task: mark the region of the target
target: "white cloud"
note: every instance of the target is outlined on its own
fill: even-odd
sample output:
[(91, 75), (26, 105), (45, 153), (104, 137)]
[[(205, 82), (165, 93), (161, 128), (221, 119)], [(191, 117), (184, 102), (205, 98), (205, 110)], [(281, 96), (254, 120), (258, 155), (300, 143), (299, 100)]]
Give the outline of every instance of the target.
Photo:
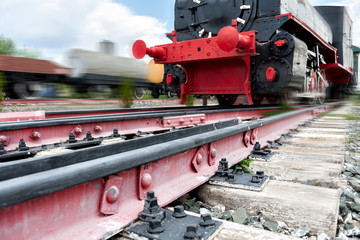
[(54, 58), (52, 59), (59, 61), (66, 51), (72, 48), (80, 48), (92, 50), (97, 50), (97, 42), (105, 39), (115, 42), (118, 50), (117, 53), (124, 56), (128, 55), (128, 49), (132, 42), (137, 39), (144, 39), (150, 45), (160, 44), (166, 42), (165, 36), (167, 23), (161, 22), (155, 18), (143, 16), (137, 16), (126, 7), (108, 0), (53, 0), (49, 1), (37, 0), (0, 0), (0, 33), (13, 39), (19, 47), (27, 46), (39, 49), (44, 57)]

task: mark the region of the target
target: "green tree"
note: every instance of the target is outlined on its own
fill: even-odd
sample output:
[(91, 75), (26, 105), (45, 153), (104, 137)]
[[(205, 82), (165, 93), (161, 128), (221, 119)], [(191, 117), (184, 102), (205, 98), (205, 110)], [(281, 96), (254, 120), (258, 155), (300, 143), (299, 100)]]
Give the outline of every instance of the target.
[(14, 56), (27, 58), (40, 59), (42, 57), (40, 51), (36, 50), (38, 49), (32, 49), (25, 48), (21, 49), (16, 49), (15, 53), (13, 54)]
[(16, 51), (16, 46), (14, 41), (13, 40), (2, 35), (0, 35), (0, 55), (13, 55)]
[(41, 58), (41, 52), (36, 49), (22, 48), (18, 48), (16, 47), (16, 43), (11, 39), (2, 35), (0, 35), (0, 55), (9, 55), (18, 57), (33, 58), (37, 59)]

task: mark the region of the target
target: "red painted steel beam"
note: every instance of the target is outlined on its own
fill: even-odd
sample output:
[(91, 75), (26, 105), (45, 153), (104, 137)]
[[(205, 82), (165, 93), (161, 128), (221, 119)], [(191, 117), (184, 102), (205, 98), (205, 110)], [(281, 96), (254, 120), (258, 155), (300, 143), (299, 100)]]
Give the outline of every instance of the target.
[(3, 122), (15, 121), (34, 120), (44, 119), (46, 118), (45, 113), (44, 111), (35, 111), (33, 112), (23, 112), (19, 113), (19, 112), (0, 113), (0, 123)]
[[(303, 111), (297, 115), (284, 114), (282, 119), (278, 121), (258, 121), (252, 130), (247, 123), (221, 129), (216, 131), (217, 139), (208, 143), (211, 133), (203, 133), (196, 136), (196, 142), (191, 136), (171, 142), (180, 152), (141, 166), (117, 173), (106, 178), (101, 178), (41, 197), (0, 209), (0, 239), (102, 239), (107, 238), (120, 231), (123, 227), (134, 219), (143, 208), (144, 193), (150, 190), (155, 191), (159, 203), (162, 207), (207, 181), (214, 173), (221, 158), (225, 157), (232, 166), (250, 154), (256, 141), (263, 145), (269, 140), (274, 140), (298, 125), (313, 118), (331, 107), (325, 106), (315, 110)], [(164, 144), (158, 144), (153, 146), (129, 152), (122, 156), (130, 162), (140, 154), (146, 157), (153, 149), (163, 148)], [(60, 169), (50, 170), (57, 174), (63, 174), (65, 178), (71, 165)], [(110, 164), (107, 158), (94, 160), (93, 164)], [(117, 190), (118, 195), (112, 198), (107, 195), (110, 188)], [(44, 173), (38, 173), (31, 176), (34, 180), (44, 178)], [(187, 144), (192, 144), (194, 148), (182, 151)], [(8, 180), (7, 189), (11, 189), (12, 180)], [(249, 143), (243, 140), (249, 135)], [(88, 163), (80, 163), (79, 168)], [(43, 181), (52, 181), (51, 177)], [(158, 149), (164, 152), (168, 149)]]
[[(77, 140), (82, 140), (86, 137), (86, 133), (90, 131), (93, 137), (97, 138), (110, 136), (113, 132), (114, 128), (118, 129), (121, 135), (135, 134), (139, 131), (144, 132), (154, 132), (168, 130), (174, 127), (181, 128), (192, 126), (196, 124), (207, 124), (228, 119), (239, 118), (245, 119), (249, 118), (264, 117), (264, 113), (272, 111), (272, 109), (258, 109), (208, 113), (200, 117), (188, 115), (173, 117), (156, 117), (150, 118), (121, 120), (105, 121), (101, 117), (97, 122), (96, 120), (89, 122), (79, 121), (79, 123), (69, 124), (55, 124), (51, 126), (47, 126), (41, 127), (41, 122), (37, 125), (32, 125), (32, 122), (24, 123), (22, 128), (5, 130), (4, 125), (0, 125), (0, 140), (4, 145), (7, 151), (14, 151), (18, 146), (20, 139), (24, 139), (28, 147), (38, 147), (49, 144), (64, 142), (68, 140), (70, 132), (74, 134)], [(67, 122), (63, 118), (63, 122)], [(103, 117), (107, 115), (102, 115)]]

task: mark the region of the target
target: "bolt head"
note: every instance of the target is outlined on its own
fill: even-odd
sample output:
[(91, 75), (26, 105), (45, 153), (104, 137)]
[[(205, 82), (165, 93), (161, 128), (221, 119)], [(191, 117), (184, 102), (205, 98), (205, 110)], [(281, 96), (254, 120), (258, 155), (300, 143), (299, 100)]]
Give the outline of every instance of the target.
[(96, 125), (94, 129), (95, 131), (96, 132), (101, 132), (102, 131), (102, 127), (98, 125), (97, 126)]
[(41, 133), (37, 132), (38, 131), (33, 131), (31, 135), (31, 138), (35, 140), (40, 138), (41, 137)]
[(143, 188), (147, 188), (151, 185), (152, 181), (152, 177), (149, 173), (145, 173), (145, 175), (144, 173), (141, 180), (141, 184)]
[(77, 127), (77, 128), (74, 129), (74, 134), (77, 135), (81, 134), (82, 132), (82, 128)]
[(202, 155), (200, 154), (198, 154), (197, 159), (197, 163), (200, 164), (201, 164), (201, 163), (203, 159)]
[(0, 138), (0, 142), (5, 143), (7, 141), (7, 137), (3, 135), (1, 135)]
[(212, 149), (211, 156), (213, 158), (215, 158), (217, 154), (217, 153), (216, 149)]
[(120, 192), (118, 188), (116, 186), (112, 186), (108, 189), (107, 193), (107, 197), (106, 195), (107, 200), (109, 203), (113, 203), (117, 201), (119, 197)]

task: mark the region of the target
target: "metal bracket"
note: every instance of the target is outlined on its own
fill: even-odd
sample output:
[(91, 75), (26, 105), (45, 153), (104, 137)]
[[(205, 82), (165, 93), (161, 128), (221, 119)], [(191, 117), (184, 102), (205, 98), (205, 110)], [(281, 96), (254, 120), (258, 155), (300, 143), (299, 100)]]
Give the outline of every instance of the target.
[(120, 203), (119, 198), (123, 182), (123, 177), (115, 176), (117, 175), (111, 175), (105, 184), (104, 190), (101, 199), (99, 212), (105, 215), (110, 215), (117, 214), (118, 212), (119, 207)]
[(226, 159), (222, 159), (219, 163), (219, 167), (214, 177), (211, 178), (209, 182), (212, 184), (230, 187), (234, 188), (238, 188), (256, 191), (261, 191), (270, 178), (265, 175), (263, 171), (257, 171), (256, 174), (244, 173), (241, 168), (236, 168), (234, 172), (234, 170), (228, 168), (228, 163)]
[(275, 149), (279, 149), (283, 144), (279, 142), (275, 141), (268, 140), (267, 143), (268, 143), (270, 148)]
[(162, 122), (162, 126), (163, 128), (174, 127), (181, 127), (192, 126), (200, 124), (204, 124), (206, 123), (206, 119), (205, 114), (196, 114), (192, 115), (188, 115), (172, 117), (164, 117), (161, 122)]
[(207, 149), (204, 148), (206, 147), (200, 147), (196, 152), (191, 162), (192, 165), (195, 172), (199, 172), (200, 166), (202, 163), (207, 157), (207, 153), (208, 153)]
[(165, 209), (161, 209), (158, 205), (154, 192), (148, 192), (148, 196), (145, 201), (144, 211), (139, 214), (140, 221), (131, 225), (125, 232), (150, 239), (165, 240), (190, 239), (196, 240), (207, 239), (218, 229), (222, 222), (220, 221), (213, 220), (210, 214), (202, 214), (200, 217), (186, 214), (183, 206), (176, 206), (173, 211)]
[(263, 160), (269, 160), (274, 154), (270, 151), (272, 150), (265, 150), (261, 149), (261, 146), (259, 142), (256, 142), (253, 149), (252, 154), (250, 157), (251, 158)]

